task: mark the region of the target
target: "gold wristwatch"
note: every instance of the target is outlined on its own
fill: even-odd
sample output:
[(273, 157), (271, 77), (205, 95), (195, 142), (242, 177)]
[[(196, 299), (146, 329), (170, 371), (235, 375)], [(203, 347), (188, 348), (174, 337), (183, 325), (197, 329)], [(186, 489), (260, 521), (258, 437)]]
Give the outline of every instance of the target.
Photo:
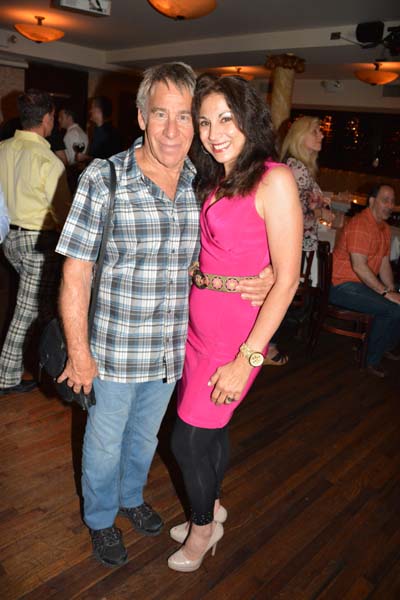
[(253, 367), (257, 367), (262, 365), (264, 358), (263, 354), (259, 352), (251, 350), (247, 344), (243, 343), (240, 347), (240, 352), (244, 357), (248, 359), (249, 364)]

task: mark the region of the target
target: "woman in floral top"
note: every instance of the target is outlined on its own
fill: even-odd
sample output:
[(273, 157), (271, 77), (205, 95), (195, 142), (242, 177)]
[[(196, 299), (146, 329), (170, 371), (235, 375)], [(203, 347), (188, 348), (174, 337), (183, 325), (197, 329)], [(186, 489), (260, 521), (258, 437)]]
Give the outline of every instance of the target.
[(304, 224), (303, 251), (316, 251), (318, 243), (318, 219), (322, 217), (329, 223), (332, 219), (332, 213), (324, 207), (330, 204), (323, 196), (320, 188), (316, 182), (315, 178), (317, 170), (317, 159), (321, 146), (323, 135), (320, 129), (320, 123), (318, 118), (306, 116), (298, 119), (292, 124), (282, 144), (281, 158), (292, 170), (298, 186), (300, 200), (302, 204)]

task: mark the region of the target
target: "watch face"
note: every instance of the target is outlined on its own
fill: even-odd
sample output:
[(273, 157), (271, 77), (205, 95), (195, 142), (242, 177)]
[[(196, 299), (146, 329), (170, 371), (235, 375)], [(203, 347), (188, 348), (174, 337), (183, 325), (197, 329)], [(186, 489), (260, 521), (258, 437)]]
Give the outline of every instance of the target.
[(249, 359), (250, 365), (253, 367), (257, 367), (261, 365), (262, 365), (264, 358), (263, 354), (257, 352), (253, 352), (250, 356)]

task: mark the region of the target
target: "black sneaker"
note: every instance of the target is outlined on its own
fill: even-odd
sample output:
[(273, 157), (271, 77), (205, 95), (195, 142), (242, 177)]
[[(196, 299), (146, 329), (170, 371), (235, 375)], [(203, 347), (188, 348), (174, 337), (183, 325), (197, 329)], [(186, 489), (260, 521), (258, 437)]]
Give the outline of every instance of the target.
[(113, 567), (120, 566), (126, 563), (128, 558), (126, 549), (123, 543), (121, 530), (115, 527), (104, 528), (106, 529), (94, 530), (90, 529), (90, 534), (92, 539), (93, 553), (97, 560), (106, 566)]
[(161, 531), (164, 523), (159, 515), (146, 503), (144, 503), (139, 506), (132, 508), (127, 508), (121, 507), (118, 514), (123, 517), (128, 518), (135, 530), (145, 535), (152, 536), (158, 535)]
[(0, 388), (0, 396), (15, 394), (26, 393), (31, 391), (37, 387), (38, 385), (37, 381), (33, 380), (22, 380), (19, 384), (5, 388)]

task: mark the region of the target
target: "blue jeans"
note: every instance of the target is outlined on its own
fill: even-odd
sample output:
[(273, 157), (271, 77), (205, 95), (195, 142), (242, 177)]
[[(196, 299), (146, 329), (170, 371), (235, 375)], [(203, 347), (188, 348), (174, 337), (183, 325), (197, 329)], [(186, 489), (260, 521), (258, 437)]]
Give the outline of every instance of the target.
[(352, 282), (347, 282), (336, 286), (332, 286), (330, 292), (330, 301), (335, 304), (348, 309), (353, 310), (374, 315), (374, 317), (369, 339), (367, 354), (367, 365), (377, 366), (380, 362), (385, 352), (394, 349), (400, 341), (400, 305), (392, 302), (374, 291), (362, 283)]
[(120, 507), (136, 507), (143, 503), (143, 491), (158, 442), (157, 434), (175, 385), (166, 383), (160, 380), (141, 383), (119, 383), (96, 378), (93, 383), (97, 403), (89, 409), (83, 447), (82, 478), (82, 487), (84, 502), (84, 519), (89, 528), (96, 530), (111, 527)]

